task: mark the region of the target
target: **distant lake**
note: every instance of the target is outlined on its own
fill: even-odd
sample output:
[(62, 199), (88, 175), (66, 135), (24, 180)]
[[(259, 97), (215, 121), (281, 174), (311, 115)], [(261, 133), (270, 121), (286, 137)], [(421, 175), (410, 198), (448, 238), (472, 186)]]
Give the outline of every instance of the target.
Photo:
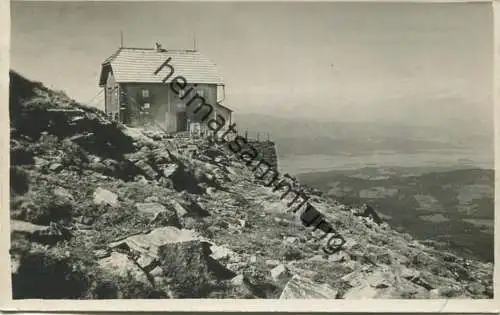
[(458, 150), (448, 150), (446, 151), (434, 151), (414, 154), (390, 152), (375, 152), (371, 154), (351, 156), (346, 154), (340, 155), (324, 155), (320, 154), (302, 155), (288, 155), (279, 157), (279, 166), (280, 172), (285, 173), (294, 174), (335, 170), (348, 170), (357, 169), (365, 167), (378, 167), (382, 166), (389, 167), (393, 166), (404, 167), (450, 167), (454, 166), (475, 167), (490, 169), (494, 169), (494, 152), (481, 154), (476, 151)]

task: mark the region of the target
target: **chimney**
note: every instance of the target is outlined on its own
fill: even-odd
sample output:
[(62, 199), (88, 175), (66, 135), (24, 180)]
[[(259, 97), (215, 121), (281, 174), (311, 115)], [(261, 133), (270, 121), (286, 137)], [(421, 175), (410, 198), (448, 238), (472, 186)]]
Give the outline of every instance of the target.
[(162, 47), (160, 43), (156, 42), (156, 48), (157, 52), (161, 52), (162, 51)]

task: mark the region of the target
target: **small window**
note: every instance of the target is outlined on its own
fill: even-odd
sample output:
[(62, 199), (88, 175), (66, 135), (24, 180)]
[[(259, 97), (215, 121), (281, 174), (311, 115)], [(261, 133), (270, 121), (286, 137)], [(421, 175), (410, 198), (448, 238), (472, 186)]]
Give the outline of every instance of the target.
[(149, 96), (149, 90), (145, 89), (143, 89), (142, 92), (142, 97), (144, 98), (148, 98)]
[(204, 90), (198, 90), (197, 93), (200, 97), (204, 97), (205, 95)]
[(179, 93), (179, 97), (181, 98), (185, 95), (185, 91), (184, 90), (180, 90)]

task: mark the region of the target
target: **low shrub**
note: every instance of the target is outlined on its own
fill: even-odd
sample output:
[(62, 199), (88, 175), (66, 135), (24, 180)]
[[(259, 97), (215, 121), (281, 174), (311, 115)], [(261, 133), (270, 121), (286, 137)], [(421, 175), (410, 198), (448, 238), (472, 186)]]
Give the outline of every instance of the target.
[(37, 298), (52, 299), (73, 299), (80, 298), (85, 295), (89, 287), (90, 278), (92, 274), (91, 269), (85, 266), (76, 258), (67, 253), (58, 256), (54, 251), (39, 250), (27, 252), (21, 255), (20, 261), (20, 265), (17, 271), (12, 277), (13, 299)]
[(40, 187), (37, 191), (29, 193), (26, 198), (27, 202), (23, 202), (16, 211), (12, 213), (12, 218), (31, 222), (36, 224), (47, 225), (51, 222), (67, 223), (72, 219), (73, 204), (69, 199), (54, 194), (52, 187)]
[(99, 270), (96, 274), (92, 287), (88, 292), (89, 298), (94, 299), (164, 299), (169, 297), (163, 290), (156, 288), (152, 285), (138, 280), (129, 273), (125, 276), (115, 276)]
[(28, 173), (24, 170), (21, 168), (17, 166), (11, 166), (10, 169), (10, 185), (11, 191), (15, 194), (21, 195), (26, 193), (29, 189), (29, 182)]

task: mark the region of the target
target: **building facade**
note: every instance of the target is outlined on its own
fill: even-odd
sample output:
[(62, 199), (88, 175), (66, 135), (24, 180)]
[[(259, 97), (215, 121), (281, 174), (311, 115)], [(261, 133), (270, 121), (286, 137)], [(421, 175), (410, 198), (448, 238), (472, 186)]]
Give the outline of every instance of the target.
[(104, 88), (105, 98), (105, 111), (111, 119), (118, 120), (126, 125), (135, 127), (153, 124), (169, 132), (178, 132), (191, 130), (195, 128), (206, 128), (205, 122), (217, 116), (225, 121), (227, 127), (231, 122), (232, 110), (221, 104), (224, 97), (224, 81), (218, 74), (215, 65), (197, 51), (193, 50), (165, 50), (157, 45), (156, 49), (138, 48), (120, 48), (102, 63), (99, 85)]

